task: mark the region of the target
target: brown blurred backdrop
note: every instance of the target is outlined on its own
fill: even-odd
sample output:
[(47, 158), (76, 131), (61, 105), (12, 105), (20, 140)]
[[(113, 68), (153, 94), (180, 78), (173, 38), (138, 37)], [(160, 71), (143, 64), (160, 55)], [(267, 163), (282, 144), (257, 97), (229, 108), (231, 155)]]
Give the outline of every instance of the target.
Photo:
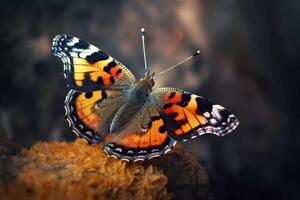
[(224, 106), (234, 113), (240, 119), (240, 125), (236, 131), (223, 138), (208, 135), (184, 144), (199, 160), (207, 169), (211, 179), (211, 187), (216, 199), (296, 199), (299, 179), (298, 169), (299, 159), (299, 100), (299, 18), (300, 2), (295, 0), (278, 1), (201, 0), (175, 1), (144, 0), (128, 1), (103, 1), (57, 0), (46, 1), (30, 0), (26, 1), (2, 0), (0, 4), (0, 51), (1, 61), (0, 72), (1, 76), (0, 121), (0, 133), (17, 145), (26, 147), (39, 140), (71, 140), (75, 138), (64, 119), (63, 100), (68, 91), (63, 78), (63, 70), (61, 61), (50, 53), (52, 38), (57, 34), (67, 34), (76, 36), (99, 47), (123, 63), (139, 77), (144, 74), (140, 32), (140, 28), (145, 26), (148, 63), (152, 71), (160, 71), (191, 54), (197, 49), (201, 49), (201, 56), (186, 64), (182, 67), (163, 76), (156, 82), (156, 86), (165, 86), (178, 87), (208, 98)]

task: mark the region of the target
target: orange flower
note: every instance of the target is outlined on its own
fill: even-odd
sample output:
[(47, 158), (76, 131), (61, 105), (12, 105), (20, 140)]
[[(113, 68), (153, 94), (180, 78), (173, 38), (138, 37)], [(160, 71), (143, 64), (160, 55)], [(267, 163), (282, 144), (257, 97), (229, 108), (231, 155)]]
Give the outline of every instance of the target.
[[(169, 190), (176, 190), (174, 194), (180, 196), (180, 191), (177, 183), (188, 185), (192, 183), (191, 190), (199, 190), (206, 192), (203, 196), (207, 197), (208, 185), (208, 179), (205, 170), (192, 158), (190, 154), (185, 153), (180, 149), (162, 158), (155, 159), (147, 163), (140, 162), (134, 163), (129, 163), (112, 158), (110, 158), (101, 150), (102, 144), (92, 145), (87, 144), (84, 140), (78, 139), (74, 142), (69, 143), (61, 142), (55, 142), (51, 143), (43, 142), (37, 143), (28, 150), (22, 150), (20, 154), (12, 158), (14, 167), (11, 169), (11, 173), (16, 175), (16, 178), (8, 183), (0, 184), (0, 199), (22, 199), (26, 200), (39, 199), (50, 199), (61, 200), (70, 199), (74, 200), (91, 199), (171, 199), (172, 195)], [(178, 163), (179, 176), (175, 183), (169, 183), (166, 174), (177, 170), (169, 163), (173, 162)], [(198, 178), (194, 176), (200, 168), (203, 172)], [(184, 174), (185, 166), (191, 172)]]

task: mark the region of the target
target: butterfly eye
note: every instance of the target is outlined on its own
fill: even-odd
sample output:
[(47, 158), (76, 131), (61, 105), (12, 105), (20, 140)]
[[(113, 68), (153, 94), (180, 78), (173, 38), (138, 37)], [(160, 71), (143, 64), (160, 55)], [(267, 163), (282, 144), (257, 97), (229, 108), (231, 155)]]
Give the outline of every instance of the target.
[(155, 84), (154, 80), (152, 79), (151, 80), (150, 78), (149, 83), (152, 88)]

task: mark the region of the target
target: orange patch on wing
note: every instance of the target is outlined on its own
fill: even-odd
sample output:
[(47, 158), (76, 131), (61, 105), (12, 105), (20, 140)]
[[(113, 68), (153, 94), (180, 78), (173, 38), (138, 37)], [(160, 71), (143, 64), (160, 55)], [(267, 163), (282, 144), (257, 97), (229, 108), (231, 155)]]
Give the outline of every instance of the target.
[(201, 125), (201, 121), (198, 120), (197, 117), (188, 110), (187, 109), (183, 109), (184, 114), (185, 112), (186, 118), (188, 122), (192, 128), (196, 128), (197, 126)]
[(107, 86), (111, 84), (110, 77), (112, 77), (108, 74), (104, 72), (91, 72), (93, 73), (89, 73), (91, 81), (96, 82), (97, 82), (99, 77), (100, 78), (103, 80), (103, 84)]
[(113, 58), (111, 57), (107, 58), (109, 59), (99, 61), (92, 65), (99, 67), (102, 71), (103, 69), (103, 68), (109, 64), (109, 63), (113, 61)]
[(184, 133), (185, 133), (189, 132), (192, 128), (191, 127), (188, 123), (181, 125), (181, 128)]
[(172, 92), (167, 92), (165, 96), (165, 100), (171, 103), (178, 103), (182, 101), (182, 94), (178, 92), (175, 92), (175, 96), (171, 98), (170, 99), (171, 95)]
[(187, 107), (184, 107), (188, 110), (194, 114), (199, 122), (202, 124), (206, 123), (207, 121), (207, 119), (202, 115), (197, 114), (198, 104), (197, 106), (196, 97), (195, 95), (192, 95), (191, 101), (188, 103)]
[(176, 131), (175, 129), (175, 134), (178, 135), (182, 135), (184, 133), (181, 129), (177, 129)]
[(151, 134), (151, 138), (150, 145), (153, 146), (151, 147), (158, 146), (162, 143), (161, 138), (159, 134), (161, 133), (158, 132), (153, 133)]
[[(109, 84), (109, 79), (111, 76), (108, 74), (104, 72), (91, 72), (93, 73), (89, 73), (90, 77), (90, 79), (94, 82), (96, 82), (100, 76), (103, 80), (105, 85), (108, 84)], [(108, 81), (104, 81), (107, 80), (108, 80)]]
[(172, 105), (172, 106), (166, 109), (164, 109), (164, 111), (166, 114), (170, 114), (174, 112), (174, 108), (172, 107), (175, 105)]
[(85, 76), (85, 74), (83, 73), (75, 73), (74, 76), (75, 81), (76, 80), (81, 80), (79, 81), (84, 80)]
[(172, 106), (174, 107), (173, 112), (174, 113), (178, 113), (178, 114), (174, 119), (178, 121), (186, 119), (185, 118), (185, 116), (183, 110), (182, 111), (181, 107), (177, 106)]
[(191, 99), (188, 103), (187, 107), (185, 107), (193, 113), (197, 113), (197, 110), (198, 106), (196, 100), (196, 96), (194, 95), (192, 95)]
[(149, 131), (151, 135), (151, 142), (150, 140), (151, 146), (157, 146), (161, 145), (164, 141), (165, 140), (164, 136), (162, 139), (161, 135), (167, 135), (166, 130), (164, 133), (160, 133), (159, 130), (160, 127), (164, 125), (163, 120), (161, 119), (159, 120), (153, 121), (151, 128)]
[(89, 63), (88, 62), (86, 59), (82, 58), (73, 58), (73, 64), (76, 65), (92, 65)]
[(200, 124), (204, 124), (208, 121), (207, 120), (204, 116), (200, 115), (196, 115), (198, 120), (202, 123)]
[(75, 84), (80, 87), (83, 86), (83, 81), (77, 81), (76, 79)]
[(177, 117), (176, 115), (175, 120), (179, 121), (185, 119), (185, 116), (183, 111), (181, 107), (174, 104), (175, 105), (173, 105), (170, 107), (164, 110), (165, 113), (168, 114), (177, 113)]
[[(127, 133), (118, 137), (114, 142), (121, 145), (125, 146), (127, 148), (145, 148), (159, 146), (167, 139), (167, 132), (163, 133), (159, 133), (158, 128), (157, 130), (158, 125), (154, 126), (153, 128), (153, 126), (145, 133)], [(158, 123), (161, 124), (161, 122)]]
[(152, 122), (151, 131), (158, 132), (159, 130), (159, 128), (162, 124), (163, 126), (163, 120), (161, 119), (157, 120), (156, 120)]
[(81, 101), (91, 101), (89, 100), (95, 101), (100, 100), (102, 97), (102, 90), (96, 90), (98, 91), (93, 91), (92, 94), (93, 94), (92, 98), (86, 98), (86, 93), (82, 93), (77, 97), (76, 102)]
[(93, 110), (90, 108), (93, 106), (89, 106), (83, 109), (77, 110), (77, 114), (80, 119), (82, 119), (91, 114), (92, 112), (93, 114)]
[(159, 134), (161, 139), (161, 143), (162, 143), (166, 140), (168, 136), (167, 132), (164, 133), (160, 134), (162, 133)]
[(97, 128), (101, 120), (99, 116), (97, 114), (93, 113), (82, 119), (87, 126), (91, 128)]
[(132, 133), (129, 133), (119, 136), (116, 142), (117, 143), (122, 145), (128, 148), (134, 148), (138, 147), (140, 139), (140, 135), (138, 134)]
[(102, 98), (102, 91), (101, 90), (92, 92), (92, 93), (93, 96), (90, 98), (86, 98), (85, 93), (82, 93), (76, 98), (75, 103), (76, 106), (75, 107), (77, 115), (87, 126), (91, 127), (96, 128), (101, 120), (99, 116), (94, 112), (94, 107), (96, 102)]
[[(103, 71), (103, 68), (113, 61), (112, 57), (107, 58), (109, 59), (99, 61), (93, 64), (87, 63), (89, 62), (85, 59), (81, 58), (73, 58), (74, 68), (74, 77), (76, 85), (81, 86), (83, 85), (82, 81), (85, 79), (85, 75), (89, 75), (90, 79), (94, 82), (98, 81), (98, 78), (101, 77), (103, 81), (104, 85), (110, 85), (111, 83), (110, 79), (111, 75)], [(113, 67), (116, 68), (114, 73), (116, 74), (117, 71), (119, 67)], [(120, 73), (118, 76), (120, 77)]]
[(98, 71), (100, 70), (96, 67), (92, 66), (80, 65), (76, 65), (78, 66), (74, 67), (74, 73), (80, 73), (91, 72)]
[(119, 78), (123, 76), (123, 72), (122, 70), (119, 74), (118, 71), (120, 69), (121, 69), (120, 65), (117, 65), (113, 67), (110, 69), (110, 74), (114, 77), (115, 77)]
[[(99, 70), (103, 70), (103, 68), (109, 64), (109, 63), (113, 61), (113, 59), (114, 58), (110, 57), (109, 58), (105, 60), (101, 60), (93, 64), (90, 64), (86, 59), (82, 58), (73, 58), (73, 64), (75, 65), (74, 68), (75, 68), (74, 70), (76, 73), (77, 68), (81, 68), (84, 66), (89, 68), (89, 69), (93, 69), (89, 67), (91, 67), (95, 68)], [(79, 70), (81, 69), (77, 69)]]
[(145, 134), (141, 134), (140, 142), (139, 143), (139, 147), (145, 148), (150, 146), (151, 142), (150, 141), (150, 131), (146, 132)]

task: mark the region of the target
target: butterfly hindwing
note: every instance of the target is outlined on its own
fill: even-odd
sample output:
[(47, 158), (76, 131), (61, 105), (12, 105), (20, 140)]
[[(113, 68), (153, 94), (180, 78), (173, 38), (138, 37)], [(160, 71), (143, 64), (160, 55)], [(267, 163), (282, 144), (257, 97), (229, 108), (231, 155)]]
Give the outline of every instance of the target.
[(113, 139), (104, 146), (104, 151), (108, 153), (111, 156), (117, 157), (117, 158), (129, 161), (148, 160), (152, 158), (161, 156), (165, 154), (171, 150), (175, 145), (176, 141), (169, 136), (167, 131), (165, 128), (164, 122), (157, 109), (155, 102), (146, 102), (144, 106), (136, 115), (128, 127), (121, 133), (112, 138)]
[(103, 140), (103, 139), (109, 132), (109, 126), (112, 119), (115, 113), (124, 102), (124, 96), (123, 91), (119, 90), (98, 90), (90, 92), (83, 92), (72, 90), (71, 89), (66, 98), (65, 102), (66, 118), (73, 132), (77, 135), (85, 139), (90, 143), (97, 143)]
[(82, 91), (91, 91), (106, 88), (116, 89), (123, 88), (135, 82), (135, 78), (133, 74), (122, 64), (93, 45), (87, 43), (75, 37), (64, 35), (57, 35), (53, 40), (53, 44), (52, 48), (53, 54), (61, 58), (64, 64), (64, 74), (67, 81), (67, 85), (72, 89)]
[(153, 92), (153, 96), (154, 96), (161, 111), (161, 115), (168, 131), (169, 136), (178, 141), (185, 141), (191, 138), (194, 138), (203, 134), (209, 133), (221, 136), (225, 135), (233, 130), (238, 126), (238, 122), (237, 118), (223, 107), (208, 100), (204, 98), (182, 90), (171, 88), (159, 88)]

